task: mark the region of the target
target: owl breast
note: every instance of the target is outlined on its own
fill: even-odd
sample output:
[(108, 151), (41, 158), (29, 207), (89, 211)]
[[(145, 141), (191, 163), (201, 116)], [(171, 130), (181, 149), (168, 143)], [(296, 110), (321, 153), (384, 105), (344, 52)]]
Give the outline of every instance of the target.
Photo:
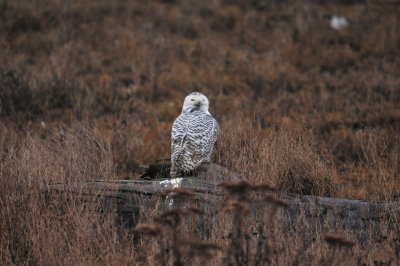
[(179, 173), (186, 173), (196, 169), (201, 163), (210, 162), (214, 144), (217, 138), (218, 130), (218, 125), (215, 119), (208, 113), (199, 110), (188, 108), (175, 120), (172, 128), (171, 145), (171, 162), (172, 166), (171, 171), (171, 176), (175, 176)]

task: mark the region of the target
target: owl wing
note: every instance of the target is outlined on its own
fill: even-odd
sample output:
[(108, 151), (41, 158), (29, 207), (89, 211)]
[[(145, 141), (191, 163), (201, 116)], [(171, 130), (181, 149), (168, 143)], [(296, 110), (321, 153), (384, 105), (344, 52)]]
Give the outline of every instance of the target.
[(171, 148), (173, 154), (175, 149), (176, 150), (177, 147), (183, 147), (185, 142), (189, 127), (187, 118), (185, 114), (181, 114), (181, 115), (177, 117), (173, 124), (171, 134)]
[(219, 128), (218, 124), (216, 120), (210, 116), (208, 120), (209, 126), (207, 126), (207, 132), (205, 135), (205, 154), (203, 155), (207, 156), (208, 160), (210, 160), (215, 142), (216, 142), (219, 130)]
[(190, 145), (193, 151), (193, 155), (197, 158), (193, 161), (203, 162), (204, 161), (210, 161), (213, 148), (215, 142), (217, 138), (218, 130), (218, 124), (214, 118), (210, 115), (205, 113), (201, 113), (196, 120), (192, 122), (192, 126), (189, 130), (188, 137), (187, 139), (191, 142)]

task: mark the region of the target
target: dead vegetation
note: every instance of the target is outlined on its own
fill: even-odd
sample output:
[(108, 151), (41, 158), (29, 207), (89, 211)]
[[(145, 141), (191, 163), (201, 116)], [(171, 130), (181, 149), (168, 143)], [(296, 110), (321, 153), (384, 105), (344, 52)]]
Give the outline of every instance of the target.
[[(395, 232), (387, 231), (386, 239), (377, 242), (371, 239), (350, 246), (340, 229), (328, 226), (309, 232), (299, 220), (299, 230), (287, 236), (278, 228), (284, 219), (279, 210), (266, 220), (260, 219), (251, 227), (254, 204), (232, 201), (222, 215), (212, 222), (206, 213), (183, 215), (179, 226), (199, 218), (214, 224), (208, 234), (190, 238), (195, 232), (189, 227), (174, 237), (173, 228), (167, 232), (159, 225), (137, 228), (141, 233), (153, 235), (153, 240), (134, 240), (132, 229), (119, 228), (112, 213), (101, 216), (96, 212), (97, 201), (87, 205), (67, 195), (62, 198), (48, 198), (40, 192), (43, 185), (53, 182), (134, 178), (131, 166), (169, 157), (171, 123), (180, 111), (183, 97), (191, 91), (203, 91), (211, 99), (211, 111), (220, 123), (221, 131), (216, 150), (215, 161), (236, 171), (247, 179), (248, 184), (269, 184), (280, 191), (314, 195), (344, 197), (367, 200), (398, 200), (400, 196), (400, 154), (399, 143), (400, 67), (398, 49), (400, 38), (398, 4), (391, 1), (342, 1), (331, 3), (316, 1), (88, 1), (4, 1), (0, 2), (0, 185), (0, 260), (2, 264), (52, 264), (82, 265), (173, 262), (178, 255), (180, 262), (199, 264), (211, 253), (216, 262), (263, 264), (342, 264), (339, 254), (345, 254), (350, 264), (399, 263), (399, 241)], [(335, 13), (351, 19), (349, 27), (338, 32), (329, 27), (329, 17)], [(278, 198), (265, 198), (271, 211)], [(250, 262), (253, 252), (261, 255)], [(255, 228), (259, 235), (253, 236), (250, 228)], [(178, 195), (191, 192), (174, 191)], [(164, 241), (159, 234), (167, 234)], [(238, 212), (244, 213), (238, 221)]]

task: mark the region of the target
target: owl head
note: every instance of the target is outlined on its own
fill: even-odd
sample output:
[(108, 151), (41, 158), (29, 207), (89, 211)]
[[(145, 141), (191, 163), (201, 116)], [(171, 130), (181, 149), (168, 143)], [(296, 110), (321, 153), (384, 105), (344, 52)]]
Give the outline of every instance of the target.
[(187, 109), (188, 108), (192, 108), (190, 109), (195, 110), (197, 109), (207, 113), (209, 113), (208, 108), (209, 110), (209, 101), (207, 97), (203, 94), (198, 92), (193, 92), (186, 96), (186, 97), (183, 104), (183, 111)]

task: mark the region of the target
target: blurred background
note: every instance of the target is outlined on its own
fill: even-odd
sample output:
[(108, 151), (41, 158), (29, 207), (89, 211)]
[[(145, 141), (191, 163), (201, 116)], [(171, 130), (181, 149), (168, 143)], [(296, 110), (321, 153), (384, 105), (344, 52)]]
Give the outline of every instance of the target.
[[(400, 188), (399, 126), (400, 118), (400, 5), (397, 0), (363, 1), (219, 0), (97, 1), (27, 0), (11, 1), (1, 0), (0, 6), (0, 139), (3, 176), (15, 173), (20, 165), (29, 165), (26, 173), (39, 166), (38, 174), (66, 178), (73, 167), (66, 162), (76, 162), (91, 155), (93, 160), (86, 160), (83, 168), (95, 161), (106, 158), (106, 172), (94, 164), (90, 171), (90, 178), (135, 178), (131, 166), (150, 163), (170, 156), (170, 131), (173, 121), (180, 113), (184, 97), (192, 91), (204, 92), (210, 100), (210, 111), (220, 124), (221, 129), (214, 161), (239, 172), (251, 181), (274, 183), (285, 191), (322, 195), (332, 195), (361, 199), (398, 199)], [(55, 160), (65, 163), (55, 170)]]

